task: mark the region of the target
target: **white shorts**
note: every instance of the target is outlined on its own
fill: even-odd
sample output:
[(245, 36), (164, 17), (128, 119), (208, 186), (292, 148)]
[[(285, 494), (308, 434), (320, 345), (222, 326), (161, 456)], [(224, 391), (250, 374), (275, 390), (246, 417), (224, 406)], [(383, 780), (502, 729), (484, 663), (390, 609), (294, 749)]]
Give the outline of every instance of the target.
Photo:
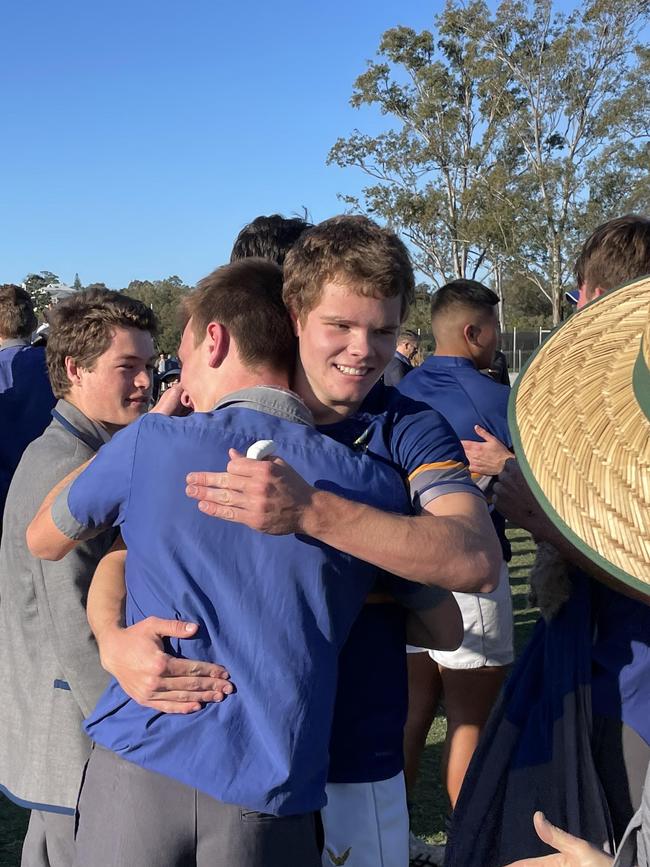
[(329, 783), (326, 788), (328, 802), (321, 812), (324, 829), (325, 843), (322, 859), (323, 867), (342, 865), (346, 867), (409, 867), (409, 847), (408, 842), (409, 826), (404, 775), (401, 771), (397, 776), (380, 782), (347, 784)]
[[(464, 634), (461, 646), (453, 651), (428, 650), (430, 657), (441, 666), (451, 669), (472, 669), (490, 666), (505, 666), (513, 661), (513, 624), (512, 601), (507, 564), (503, 562), (499, 582), (495, 590), (489, 593), (453, 593), (462, 614)], [(406, 650), (410, 653), (417, 652), (425, 652), (425, 648), (413, 647), (409, 645)]]

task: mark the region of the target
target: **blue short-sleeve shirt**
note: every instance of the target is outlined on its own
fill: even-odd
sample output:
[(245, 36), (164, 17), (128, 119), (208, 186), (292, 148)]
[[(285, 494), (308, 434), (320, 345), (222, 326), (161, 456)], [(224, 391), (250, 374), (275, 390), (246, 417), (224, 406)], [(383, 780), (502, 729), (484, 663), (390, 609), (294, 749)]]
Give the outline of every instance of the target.
[(57, 500), (52, 513), (61, 529), (72, 537), (113, 524), (120, 526), (126, 546), (127, 621), (130, 625), (150, 615), (188, 620), (201, 625), (196, 639), (169, 641), (171, 654), (223, 663), (238, 689), (226, 702), (209, 704), (193, 715), (166, 715), (137, 705), (113, 680), (85, 725), (91, 738), (126, 759), (197, 788), (222, 801), (273, 814), (305, 813), (323, 806), (339, 650), (376, 577), (376, 569), (308, 537), (264, 535), (239, 524), (209, 519), (185, 493), (185, 475), (194, 470), (224, 471), (230, 447), (243, 452), (257, 439), (274, 439), (277, 452), (311, 484), (351, 499), (399, 513), (409, 509), (403, 481), (394, 471), (321, 435), (312, 426), (233, 402), (215, 411), (176, 419), (150, 414), (115, 436), (71, 487), (63, 505)]
[[(469, 359), (450, 356), (430, 356), (406, 378), (399, 385), (400, 392), (411, 399), (422, 401), (437, 410), (449, 423), (460, 440), (481, 441), (473, 428), (478, 423), (510, 448), (512, 444), (507, 422), (507, 411), (510, 389), (478, 371)], [(492, 517), (506, 561), (511, 557), (510, 545), (505, 535), (505, 519), (493, 510)], [(492, 478), (475, 475), (474, 479), (479, 486), (489, 494)]]

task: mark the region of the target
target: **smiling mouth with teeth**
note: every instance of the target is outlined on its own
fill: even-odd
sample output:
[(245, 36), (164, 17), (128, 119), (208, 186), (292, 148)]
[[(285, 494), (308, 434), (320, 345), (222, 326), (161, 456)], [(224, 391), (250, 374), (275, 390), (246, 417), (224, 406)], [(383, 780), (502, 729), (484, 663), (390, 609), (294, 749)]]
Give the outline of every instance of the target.
[(360, 376), (364, 376), (369, 372), (369, 368), (358, 368), (350, 367), (338, 364), (335, 364), (336, 369), (345, 374), (349, 375)]

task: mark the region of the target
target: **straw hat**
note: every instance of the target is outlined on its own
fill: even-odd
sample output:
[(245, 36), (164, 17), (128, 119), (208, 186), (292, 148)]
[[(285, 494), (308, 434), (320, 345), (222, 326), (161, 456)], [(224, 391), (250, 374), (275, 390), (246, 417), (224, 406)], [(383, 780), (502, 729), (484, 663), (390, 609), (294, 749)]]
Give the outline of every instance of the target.
[(650, 596), (650, 277), (645, 277), (610, 292), (591, 303), (552, 333), (530, 360), (515, 385), (509, 407), (509, 419), (517, 458), (528, 484), (546, 513), (572, 544), (611, 576)]

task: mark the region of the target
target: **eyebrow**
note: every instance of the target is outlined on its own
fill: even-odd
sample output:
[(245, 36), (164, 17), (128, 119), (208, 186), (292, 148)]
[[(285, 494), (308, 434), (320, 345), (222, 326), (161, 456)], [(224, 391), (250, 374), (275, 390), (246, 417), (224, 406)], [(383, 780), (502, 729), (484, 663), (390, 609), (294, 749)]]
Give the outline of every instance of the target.
[[(133, 361), (141, 361), (142, 357), (138, 355), (125, 355), (119, 356), (115, 359), (116, 362)], [(152, 363), (158, 357), (155, 355), (151, 355), (146, 359), (147, 363)]]
[(321, 315), (321, 321), (326, 322), (344, 324), (349, 324), (353, 322), (349, 317), (330, 315), (325, 314)]

